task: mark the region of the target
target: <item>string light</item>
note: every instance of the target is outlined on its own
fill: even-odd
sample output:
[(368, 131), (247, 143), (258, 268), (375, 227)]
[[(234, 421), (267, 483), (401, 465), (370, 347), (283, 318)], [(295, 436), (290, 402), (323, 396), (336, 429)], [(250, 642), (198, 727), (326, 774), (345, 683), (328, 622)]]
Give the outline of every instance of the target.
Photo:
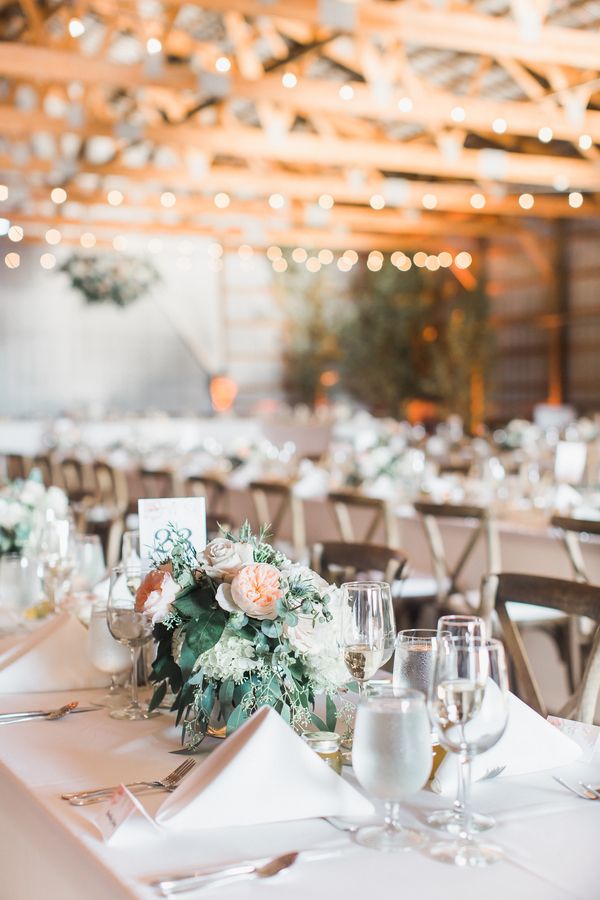
[(492, 130), (497, 134), (504, 134), (507, 130), (507, 122), (504, 118), (498, 117), (492, 123)]
[(55, 267), (56, 263), (56, 257), (51, 253), (43, 253), (40, 258), (40, 264), (44, 269), (49, 270)]
[(354, 91), (353, 87), (349, 84), (345, 84), (340, 87), (339, 91), (339, 95), (342, 100), (348, 101), (353, 99), (354, 95)]
[(534, 207), (534, 198), (532, 194), (528, 193), (524, 193), (520, 195), (518, 202), (522, 209), (528, 210)]
[(470, 197), (470, 202), (471, 206), (475, 209), (483, 209), (486, 204), (486, 200), (484, 195), (480, 193), (475, 193)]
[(272, 262), (282, 257), (282, 251), (280, 247), (276, 246), (270, 246), (266, 252), (267, 258)]
[(401, 271), (405, 272), (409, 270), (412, 266), (412, 262), (409, 257), (405, 256), (399, 261), (396, 267)]
[(50, 194), (51, 201), (56, 204), (59, 205), (65, 202), (67, 198), (67, 192), (61, 187), (55, 187)]
[(337, 259), (337, 268), (343, 272), (347, 272), (351, 270), (352, 264), (348, 258), (344, 255)]
[(68, 27), (69, 32), (72, 38), (76, 38), (81, 37), (85, 32), (85, 26), (81, 20), (75, 17), (70, 19)]
[(355, 265), (358, 261), (358, 254), (354, 249), (349, 249), (344, 252), (343, 256), (348, 260), (351, 266)]
[(553, 186), (555, 190), (560, 191), (564, 191), (568, 190), (570, 182), (569, 183), (569, 178), (564, 175), (556, 175), (553, 179)]
[(121, 252), (126, 250), (128, 244), (127, 240), (124, 236), (120, 235), (116, 235), (113, 239), (112, 244), (114, 251)]
[(209, 256), (214, 260), (220, 259), (223, 255), (224, 250), (221, 244), (215, 242), (210, 244), (207, 251)]
[(548, 143), (552, 141), (553, 137), (553, 133), (552, 129), (548, 126), (544, 126), (539, 129), (538, 133), (538, 137), (540, 141), (544, 143)]
[(451, 111), (450, 116), (453, 121), (457, 123), (464, 122), (466, 118), (466, 113), (463, 107), (459, 106), (455, 106)]
[(225, 56), (221, 56), (217, 58), (215, 64), (215, 68), (219, 73), (224, 74), (230, 71), (231, 67), (231, 62), (229, 58)]
[(380, 271), (383, 265), (383, 254), (379, 251), (372, 251), (369, 255), (367, 261), (367, 268), (371, 271), (375, 272)]
[(90, 249), (94, 247), (96, 243), (96, 237), (90, 232), (84, 232), (80, 237), (80, 242), (83, 247), (87, 249)]
[(457, 268), (461, 269), (465, 269), (469, 267), (472, 263), (472, 258), (471, 254), (466, 251), (462, 251), (457, 254), (455, 258), (454, 262)]
[(217, 208), (222, 209), (227, 208), (230, 204), (230, 198), (228, 194), (224, 192), (218, 192), (214, 198), (214, 203)]
[(425, 209), (432, 210), (437, 207), (438, 200), (435, 194), (431, 193), (425, 193), (422, 198), (422, 204)]
[(377, 210), (382, 210), (385, 206), (385, 199), (381, 194), (377, 193), (372, 195), (369, 202), (372, 209)]
[(579, 148), (582, 150), (587, 150), (591, 149), (593, 143), (592, 138), (589, 134), (580, 134), (578, 142)]
[(332, 251), (326, 248), (319, 251), (318, 256), (319, 261), (323, 265), (330, 265), (334, 259), (334, 255)]
[(423, 251), (419, 251), (414, 254), (413, 258), (413, 262), (415, 266), (421, 268), (425, 266), (427, 258), (427, 254)]
[(441, 268), (447, 268), (451, 266), (453, 261), (452, 254), (447, 251), (441, 251), (438, 255), (438, 260)]
[(285, 205), (285, 198), (279, 193), (274, 193), (269, 196), (268, 201), (270, 207), (277, 210), (282, 209)]
[(288, 262), (282, 257), (273, 260), (272, 266), (274, 271), (278, 273), (281, 273), (286, 271), (288, 267)]
[(320, 196), (318, 200), (318, 203), (321, 208), (327, 210), (331, 209), (334, 205), (334, 198), (329, 194), (325, 193)]
[(430, 271), (436, 271), (440, 268), (440, 264), (438, 256), (434, 255), (428, 255), (425, 262), (425, 267)]
[(23, 228), (17, 225), (12, 225), (8, 230), (8, 238), (13, 242), (19, 242), (23, 239), (24, 235)]
[(114, 189), (109, 191), (107, 195), (107, 199), (108, 203), (112, 206), (118, 206), (123, 202), (124, 198), (123, 193), (119, 190)]
[(9, 195), (9, 191), (7, 186), (3, 184), (0, 184), (0, 202), (5, 201), (7, 200)]
[(156, 37), (152, 37), (147, 40), (146, 45), (146, 49), (149, 55), (154, 55), (159, 54), (162, 50), (162, 44), (160, 40)]
[(407, 113), (411, 112), (413, 108), (413, 100), (409, 97), (405, 96), (400, 98), (398, 102), (398, 107), (400, 111)]
[(285, 88), (292, 89), (296, 87), (298, 79), (296, 75), (292, 72), (285, 72), (282, 77), (282, 84)]
[(163, 207), (168, 208), (175, 206), (176, 202), (176, 198), (175, 194), (169, 191), (166, 191), (161, 194), (160, 198), (160, 202)]
[(252, 247), (247, 244), (242, 244), (238, 249), (238, 254), (241, 260), (247, 261), (251, 259), (254, 255), (254, 251)]
[(10, 227), (10, 220), (6, 218), (0, 218), (0, 236), (3, 236), (7, 234)]
[(20, 263), (20, 255), (15, 252), (9, 252), (5, 257), (5, 265), (11, 269), (15, 269), (19, 267)]
[(583, 203), (583, 195), (579, 192), (570, 192), (568, 199), (569, 205), (573, 208), (580, 208)]
[(306, 268), (309, 272), (314, 273), (318, 272), (321, 268), (321, 264), (317, 256), (310, 256), (306, 261)]
[(292, 257), (293, 261), (299, 264), (304, 263), (307, 259), (308, 255), (306, 249), (298, 247), (292, 251)]
[(62, 236), (60, 231), (56, 229), (49, 229), (45, 235), (45, 239), (48, 244), (53, 245), (59, 244), (61, 242)]

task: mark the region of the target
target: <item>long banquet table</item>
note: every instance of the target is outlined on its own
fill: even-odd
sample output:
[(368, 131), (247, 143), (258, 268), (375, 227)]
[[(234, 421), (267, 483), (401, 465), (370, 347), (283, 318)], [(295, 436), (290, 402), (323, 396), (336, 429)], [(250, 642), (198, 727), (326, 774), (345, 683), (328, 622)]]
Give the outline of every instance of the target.
[[(256, 898), (263, 896), (293, 900), (339, 896), (364, 900), (364, 896), (470, 900), (507, 900), (595, 900), (600, 896), (598, 850), (600, 839), (600, 803), (579, 800), (557, 785), (546, 772), (519, 778), (500, 778), (474, 785), (476, 807), (497, 817), (497, 828), (489, 836), (505, 849), (507, 860), (485, 870), (461, 870), (431, 860), (424, 851), (387, 855), (363, 848), (319, 819), (253, 827), (206, 830), (176, 836), (148, 831), (142, 841), (114, 845), (103, 842), (93, 820), (102, 805), (77, 809), (59, 798), (62, 791), (162, 776), (182, 759), (169, 753), (181, 745), (170, 713), (141, 723), (115, 721), (103, 710), (69, 717), (58, 722), (31, 722), (0, 727), (0, 900), (121, 900), (156, 896), (147, 884), (153, 878), (194, 867), (302, 849), (328, 851), (303, 858), (273, 881), (247, 882), (182, 895), (191, 897)], [(75, 698), (86, 704), (100, 692), (0, 695), (0, 712), (56, 706)], [(405, 822), (420, 825), (425, 812), (450, 801), (423, 790), (404, 810)], [(600, 784), (600, 747), (591, 763), (577, 765), (560, 774), (576, 782), (580, 777)], [(146, 796), (146, 808), (154, 813), (164, 795)]]

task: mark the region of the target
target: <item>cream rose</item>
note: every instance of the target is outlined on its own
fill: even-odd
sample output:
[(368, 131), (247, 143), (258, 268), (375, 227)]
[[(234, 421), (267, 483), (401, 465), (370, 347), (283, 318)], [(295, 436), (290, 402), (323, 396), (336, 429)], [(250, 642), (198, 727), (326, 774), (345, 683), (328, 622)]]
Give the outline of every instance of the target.
[(221, 584), (218, 589), (216, 597), (218, 604), (228, 612), (237, 612), (241, 611), (252, 618), (263, 619), (275, 619), (277, 615), (276, 605), (278, 600), (282, 595), (279, 570), (274, 566), (263, 563), (255, 563), (244, 566), (234, 577), (231, 584)]
[(235, 542), (224, 538), (217, 538), (209, 543), (199, 557), (208, 577), (219, 579), (230, 583), (243, 566), (251, 564), (254, 560), (252, 544)]

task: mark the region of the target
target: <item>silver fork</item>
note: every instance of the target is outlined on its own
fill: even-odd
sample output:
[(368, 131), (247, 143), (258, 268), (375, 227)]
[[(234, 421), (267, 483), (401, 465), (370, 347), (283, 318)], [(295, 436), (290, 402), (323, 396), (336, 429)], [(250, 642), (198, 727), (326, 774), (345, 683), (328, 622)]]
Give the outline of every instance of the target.
[(566, 782), (557, 776), (552, 776), (555, 781), (579, 798), (594, 801), (600, 799), (600, 795), (595, 791), (584, 786), (586, 790), (581, 791)]
[[(153, 781), (143, 781), (126, 784), (127, 788), (135, 792), (151, 790), (162, 790), (171, 791), (175, 789), (183, 778), (195, 765), (195, 761), (187, 758), (182, 764), (162, 779)], [(62, 794), (61, 797), (73, 805), (81, 806), (105, 800), (116, 790), (118, 786), (113, 786), (95, 790), (74, 792)]]

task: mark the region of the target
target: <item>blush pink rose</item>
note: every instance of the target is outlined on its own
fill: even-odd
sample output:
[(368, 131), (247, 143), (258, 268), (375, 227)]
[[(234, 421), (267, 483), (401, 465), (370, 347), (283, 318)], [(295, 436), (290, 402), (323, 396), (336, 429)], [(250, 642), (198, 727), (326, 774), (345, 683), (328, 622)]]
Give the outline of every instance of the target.
[(172, 567), (168, 565), (152, 571), (145, 577), (136, 593), (135, 610), (143, 613), (151, 620), (153, 625), (164, 620), (172, 611), (174, 602), (179, 589), (171, 575)]
[(275, 619), (277, 615), (276, 607), (277, 601), (282, 595), (279, 570), (274, 566), (264, 563), (254, 563), (243, 567), (234, 577), (231, 585), (225, 584), (220, 585), (217, 594), (217, 601), (222, 608), (230, 612), (242, 612), (250, 617), (258, 619)]

